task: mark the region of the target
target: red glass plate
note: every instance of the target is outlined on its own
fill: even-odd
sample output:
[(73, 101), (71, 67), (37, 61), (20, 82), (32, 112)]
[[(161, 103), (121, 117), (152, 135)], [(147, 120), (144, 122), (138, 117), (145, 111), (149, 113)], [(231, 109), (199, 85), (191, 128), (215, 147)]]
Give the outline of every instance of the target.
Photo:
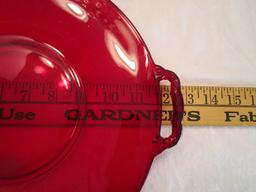
[[(154, 157), (162, 151), (175, 145), (178, 141), (181, 134), (181, 121), (183, 114), (183, 104), (178, 77), (172, 72), (155, 65), (145, 44), (133, 26), (117, 7), (107, 0), (47, 0), (40, 2), (33, 0), (26, 1), (10, 0), (0, 2), (0, 191), (17, 192), (42, 191), (60, 191), (64, 192), (77, 191), (139, 191), (144, 183)], [(171, 84), (171, 97), (173, 102), (172, 125), (172, 135), (165, 139), (160, 136), (161, 116), (161, 99), (159, 81), (168, 79)]]

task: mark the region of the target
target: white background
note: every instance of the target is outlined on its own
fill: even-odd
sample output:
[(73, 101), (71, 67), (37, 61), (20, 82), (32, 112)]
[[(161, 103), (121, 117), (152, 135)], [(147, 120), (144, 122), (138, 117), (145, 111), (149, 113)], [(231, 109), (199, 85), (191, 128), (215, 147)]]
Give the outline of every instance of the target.
[[(147, 44), (156, 63), (176, 72), (180, 77), (183, 85), (256, 86), (256, 0), (160, 0), (156, 1), (144, 0), (112, 0), (119, 6), (135, 25)], [(142, 190), (144, 192), (217, 192), (222, 191), (229, 192), (254, 192), (256, 188), (256, 127), (247, 128), (237, 127), (184, 127), (182, 138), (177, 146), (161, 154), (155, 159), (146, 182)]]

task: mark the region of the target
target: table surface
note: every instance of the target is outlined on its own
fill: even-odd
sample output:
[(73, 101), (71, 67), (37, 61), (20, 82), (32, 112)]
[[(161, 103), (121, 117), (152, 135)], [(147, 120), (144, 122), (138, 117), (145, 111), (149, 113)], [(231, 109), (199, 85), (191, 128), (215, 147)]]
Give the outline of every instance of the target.
[[(118, 5), (134, 24), (147, 44), (156, 63), (176, 72), (180, 77), (183, 85), (207, 85), (230, 86), (256, 86), (256, 1), (250, 0), (168, 0), (151, 1), (145, 0), (112, 0)], [(256, 190), (256, 127), (184, 127), (182, 138), (177, 146), (161, 154), (155, 159), (142, 192), (168, 192), (172, 191), (181, 192), (213, 192), (226, 191), (239, 192), (244, 191), (248, 192)], [(163, 136), (167, 134), (166, 128)]]

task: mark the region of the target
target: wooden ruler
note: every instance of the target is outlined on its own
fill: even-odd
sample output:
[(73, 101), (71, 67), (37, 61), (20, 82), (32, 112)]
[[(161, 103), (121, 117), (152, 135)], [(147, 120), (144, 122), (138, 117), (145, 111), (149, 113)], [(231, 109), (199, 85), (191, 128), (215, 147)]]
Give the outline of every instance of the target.
[[(66, 89), (58, 87), (52, 82), (11, 82), (5, 81), (0, 83), (0, 125), (2, 118), (2, 123), (11, 123), (17, 120), (10, 119), (10, 121), (6, 120), (7, 116), (14, 110), (21, 110), (16, 113), (20, 115), (20, 111), (26, 111), (33, 112), (39, 117), (42, 112), (41, 108), (50, 109), (56, 109), (55, 116), (59, 115), (60, 119), (65, 118), (64, 114), (67, 109), (78, 107), (82, 104), (90, 106), (94, 106), (93, 109), (106, 108), (109, 114), (108, 118), (122, 120), (122, 116), (120, 110), (126, 111), (124, 115), (127, 117), (127, 112), (132, 117), (137, 117), (136, 113), (139, 111), (142, 115), (141, 120), (145, 121), (154, 119), (157, 113), (162, 117), (162, 125), (169, 125), (172, 114), (172, 103), (170, 95), (170, 87), (166, 85), (161, 85), (162, 107), (162, 114), (158, 111), (153, 111), (158, 108), (151, 105), (156, 101), (152, 101), (158, 90), (158, 86), (154, 85), (126, 84), (92, 84), (84, 83), (85, 90), (77, 90), (72, 88)], [(184, 99), (185, 109), (183, 125), (205, 126), (256, 126), (256, 88), (236, 87), (197, 86), (183, 86), (182, 91)], [(95, 111), (94, 117), (99, 112)], [(23, 122), (28, 124), (28, 121)], [(148, 113), (150, 108), (150, 115)], [(97, 119), (101, 119), (99, 116)]]
[[(205, 126), (256, 126), (256, 88), (234, 87), (224, 87), (202, 86), (183, 86), (182, 89), (185, 107), (185, 111), (183, 123), (184, 125)], [(166, 125), (170, 124), (169, 120), (169, 114), (172, 109), (170, 96), (169, 93), (169, 86), (164, 86), (164, 84), (161, 88), (162, 96), (163, 115), (166, 115), (166, 119), (164, 116), (162, 124)]]

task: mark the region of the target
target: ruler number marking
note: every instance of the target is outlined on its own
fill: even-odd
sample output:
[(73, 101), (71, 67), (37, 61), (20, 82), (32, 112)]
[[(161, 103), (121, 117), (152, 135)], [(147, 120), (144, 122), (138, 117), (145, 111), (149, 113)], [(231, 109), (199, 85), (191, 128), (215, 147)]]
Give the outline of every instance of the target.
[(138, 103), (142, 104), (143, 102), (143, 93), (141, 92), (132, 92), (130, 93), (131, 97), (131, 102), (133, 103), (135, 103), (140, 104)]
[(235, 105), (241, 105), (242, 103), (241, 99), (241, 95), (235, 95), (234, 97), (234, 101)]
[(169, 104), (170, 102), (170, 95), (167, 93), (163, 93), (162, 98), (163, 96), (163, 101), (162, 99), (163, 104)]
[(188, 101), (187, 99), (188, 104), (194, 104), (195, 100), (194, 101), (194, 96), (191, 92), (189, 95), (188, 93)]
[(48, 93), (47, 97), (49, 102), (51, 102), (55, 101), (56, 97), (56, 94), (54, 90), (49, 90)]
[(117, 103), (119, 100), (119, 96), (117, 92), (112, 92), (106, 93), (108, 92), (104, 91), (104, 102), (107, 103)]
[(19, 93), (21, 96), (21, 101), (25, 101), (29, 100), (29, 92), (30, 94), (29, 90), (20, 90)]
[(228, 96), (229, 105), (241, 105), (242, 104), (241, 95), (234, 95), (232, 99), (232, 96), (230, 94), (226, 96)]
[(219, 102), (217, 96), (218, 95), (214, 95), (211, 100), (211, 103), (215, 105), (217, 105)]
[(208, 95), (207, 94), (203, 94), (204, 98), (204, 102), (205, 100), (204, 104), (207, 105), (208, 105)]
[(253, 95), (251, 95), (252, 103), (253, 107), (255, 104), (255, 96)]

